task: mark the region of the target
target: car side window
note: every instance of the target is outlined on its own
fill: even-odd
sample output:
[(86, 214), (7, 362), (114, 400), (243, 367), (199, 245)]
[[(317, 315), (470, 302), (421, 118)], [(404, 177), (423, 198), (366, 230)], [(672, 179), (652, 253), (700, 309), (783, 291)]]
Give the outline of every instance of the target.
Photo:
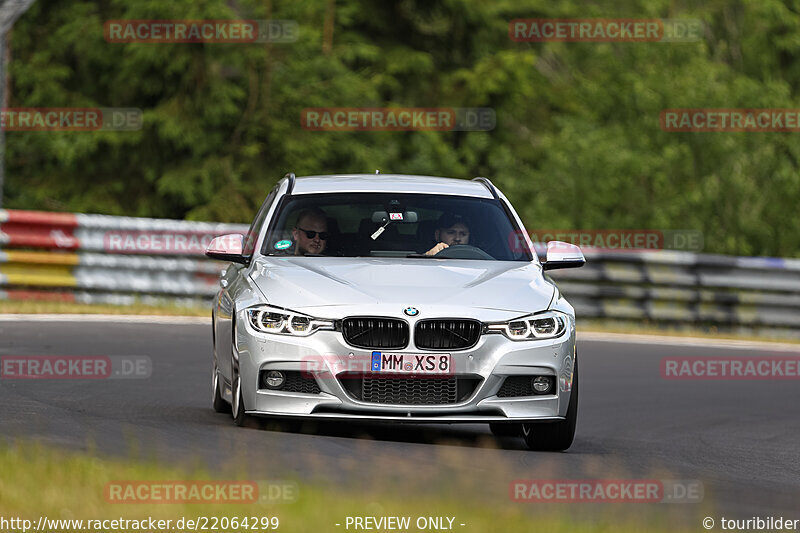
[(252, 257), (259, 234), (260, 234), (271, 206), (276, 198), (278, 190), (277, 184), (268, 195), (258, 212), (245, 237), (243, 245), (242, 254), (247, 257)]

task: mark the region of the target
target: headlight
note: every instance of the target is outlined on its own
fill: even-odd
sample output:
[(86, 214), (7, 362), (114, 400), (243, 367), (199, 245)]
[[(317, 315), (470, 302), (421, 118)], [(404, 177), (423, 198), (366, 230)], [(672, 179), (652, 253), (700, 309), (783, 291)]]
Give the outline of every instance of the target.
[(502, 333), (511, 340), (530, 340), (554, 338), (561, 336), (567, 329), (569, 322), (569, 316), (564, 313), (557, 311), (549, 311), (522, 317), (507, 322), (486, 324), (488, 332), (495, 332)]
[(336, 328), (333, 320), (316, 318), (289, 310), (271, 306), (259, 306), (247, 309), (247, 316), (251, 326), (258, 332), (284, 335), (307, 336), (320, 329), (332, 330)]

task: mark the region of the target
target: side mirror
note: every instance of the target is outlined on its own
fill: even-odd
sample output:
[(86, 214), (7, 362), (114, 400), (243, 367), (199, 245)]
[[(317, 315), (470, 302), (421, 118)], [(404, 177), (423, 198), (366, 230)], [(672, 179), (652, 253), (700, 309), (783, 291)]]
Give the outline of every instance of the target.
[(247, 263), (247, 258), (242, 255), (243, 249), (243, 236), (240, 234), (230, 234), (217, 237), (212, 240), (206, 250), (205, 255), (210, 258), (245, 264)]
[(542, 263), (543, 270), (550, 270), (564, 268), (575, 268), (583, 266), (586, 262), (583, 254), (580, 248), (576, 245), (560, 241), (549, 241), (547, 244), (546, 261)]

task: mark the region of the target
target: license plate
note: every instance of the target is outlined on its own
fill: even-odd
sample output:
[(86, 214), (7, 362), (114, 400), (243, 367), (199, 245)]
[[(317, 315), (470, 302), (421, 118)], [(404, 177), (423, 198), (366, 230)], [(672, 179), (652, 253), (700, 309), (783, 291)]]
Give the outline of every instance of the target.
[(376, 372), (406, 373), (413, 374), (450, 374), (451, 366), (451, 358), (450, 354), (413, 354), (391, 353), (374, 351), (372, 354), (371, 371)]

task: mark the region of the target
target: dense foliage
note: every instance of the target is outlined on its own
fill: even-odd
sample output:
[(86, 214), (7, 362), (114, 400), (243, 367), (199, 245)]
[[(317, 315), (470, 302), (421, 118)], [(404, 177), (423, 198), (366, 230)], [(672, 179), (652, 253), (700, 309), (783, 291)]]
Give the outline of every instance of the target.
[[(284, 173), (393, 172), (461, 177), (488, 176), (509, 196), (531, 228), (651, 228), (703, 230), (706, 252), (792, 256), (800, 255), (800, 217), (795, 215), (800, 198), (800, 133), (673, 133), (659, 128), (659, 112), (666, 108), (800, 108), (800, 5), (790, 0), (713, 0), (709, 2), (646, 0), (595, 2), (532, 0), (209, 0), (65, 1), (39, 0), (15, 25), (11, 39), (10, 106), (58, 106), (139, 107), (144, 111), (144, 128), (139, 132), (51, 133), (7, 132), (6, 207), (248, 222), (268, 190)], [(413, 106), (490, 107), (496, 109), (497, 127), (491, 132), (317, 132), (299, 126), (303, 108), (327, 106), (375, 107), (388, 105)], [(519, 43), (508, 38), (509, 20), (530, 17), (700, 18), (705, 24), (704, 39), (691, 43)], [(119, 44), (105, 42), (102, 25), (107, 19), (292, 19), (299, 23), (299, 40), (281, 44)]]

